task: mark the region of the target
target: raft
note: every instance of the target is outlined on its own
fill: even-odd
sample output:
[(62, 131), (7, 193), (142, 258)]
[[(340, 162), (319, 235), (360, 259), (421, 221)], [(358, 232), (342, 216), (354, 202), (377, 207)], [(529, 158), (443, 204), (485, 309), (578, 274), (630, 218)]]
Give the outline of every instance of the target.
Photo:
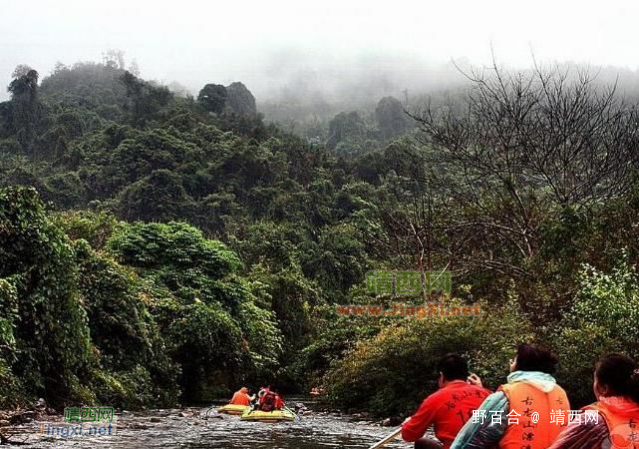
[(244, 412), (240, 418), (243, 421), (275, 422), (284, 421), (293, 421), (297, 418), (294, 412), (287, 408), (282, 408), (284, 409), (267, 412), (256, 410), (248, 410)]
[(231, 415), (241, 415), (247, 411), (250, 410), (250, 406), (242, 405), (231, 404), (227, 404), (217, 409), (218, 413), (223, 413)]

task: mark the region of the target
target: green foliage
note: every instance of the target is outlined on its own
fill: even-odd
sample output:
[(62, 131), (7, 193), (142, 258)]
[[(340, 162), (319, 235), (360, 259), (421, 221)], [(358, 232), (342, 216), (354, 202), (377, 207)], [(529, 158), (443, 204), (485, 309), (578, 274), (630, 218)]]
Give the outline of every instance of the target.
[(436, 390), (436, 364), (444, 353), (458, 352), (466, 356), (470, 362), (471, 370), (482, 376), (487, 386), (495, 387), (504, 382), (508, 369), (508, 361), (513, 355), (516, 343), (532, 338), (532, 331), (525, 317), (512, 307), (500, 309), (488, 308), (483, 304), (483, 313), (478, 317), (440, 317), (424, 319), (411, 319), (386, 327), (375, 337), (361, 342), (342, 360), (334, 364), (326, 379), (331, 401), (350, 407), (364, 408), (378, 415), (401, 414), (412, 412), (426, 395)]
[(639, 357), (639, 282), (635, 271), (624, 256), (609, 275), (588, 266), (584, 267), (578, 277), (579, 293), (572, 307), (565, 317), (562, 324), (554, 334), (554, 340), (562, 360), (562, 368), (559, 378), (564, 381), (576, 403), (582, 405), (592, 401), (592, 374), (595, 363), (599, 358), (610, 352), (620, 352), (635, 358)]
[(270, 297), (262, 285), (248, 283), (235, 274), (242, 266), (236, 255), (220, 242), (206, 239), (200, 231), (185, 223), (151, 224), (138, 223), (133, 225), (122, 225), (108, 242), (108, 247), (120, 262), (136, 268), (141, 277), (149, 282), (147, 289), (159, 299), (152, 303), (152, 310), (166, 339), (167, 349), (173, 360), (180, 364), (182, 371), (181, 382), (184, 398), (198, 401), (214, 399), (208, 396), (222, 385), (228, 385), (253, 376), (266, 376), (278, 367), (283, 345), (281, 334), (270, 306)]
[(51, 75), (43, 79), (40, 90), (44, 101), (63, 105), (68, 108), (93, 111), (102, 118), (110, 120), (116, 120), (122, 117), (123, 113), (122, 108), (126, 101), (126, 90), (124, 85), (119, 81), (119, 77), (125, 72), (121, 69), (116, 67), (97, 63), (86, 62), (74, 64), (71, 68), (59, 63)]
[[(111, 401), (129, 408), (154, 405), (159, 406), (168, 406), (175, 403), (179, 394), (179, 390), (176, 385), (178, 369), (167, 353), (167, 349), (159, 328), (149, 310), (149, 300), (144, 297), (141, 282), (132, 270), (124, 268), (108, 257), (94, 252), (83, 239), (76, 242), (76, 250), (80, 272), (80, 289), (87, 312), (92, 341), (100, 355), (100, 366), (126, 386), (115, 399), (109, 390), (102, 389), (103, 397), (98, 397), (107, 403)], [(97, 380), (104, 380), (99, 375)]]
[(108, 214), (83, 212), (58, 214), (50, 220), (33, 189), (15, 188), (0, 191), (0, 234), (2, 270), (0, 276), (0, 378), (5, 380), (1, 392), (7, 395), (2, 404), (17, 404), (25, 394), (41, 395), (54, 404), (74, 402), (101, 403), (130, 408), (173, 405), (181, 397), (187, 400), (211, 400), (210, 393), (229, 387), (242, 380), (260, 381), (279, 369), (284, 343), (266, 286), (257, 282), (248, 282), (236, 274), (242, 265), (236, 255), (220, 242), (206, 239), (199, 230), (183, 223), (129, 225), (115, 222)]
[(0, 279), (0, 407), (9, 407), (17, 405), (21, 401), (24, 394), (24, 390), (19, 380), (12, 371), (11, 366), (16, 361), (17, 357), (16, 337), (15, 333), (19, 318), (18, 311), (18, 296), (16, 288), (10, 277), (9, 279)]
[(309, 245), (307, 256), (303, 262), (303, 268), (306, 273), (337, 294), (347, 292), (350, 287), (359, 282), (363, 283), (367, 258), (362, 236), (357, 228), (349, 224), (343, 224), (324, 228), (316, 245)]
[(33, 146), (35, 138), (35, 132), (42, 118), (43, 112), (43, 107), (38, 98), (38, 72), (27, 66), (18, 66), (13, 75), (13, 79), (9, 85), (8, 90), (11, 95), (10, 112), (9, 112), (11, 127), (22, 147), (25, 153), (33, 155)]
[(129, 71), (125, 71), (119, 78), (124, 85), (128, 101), (124, 104), (123, 109), (128, 113), (130, 121), (137, 125), (144, 125), (150, 120), (156, 117), (159, 112), (171, 102), (173, 95), (167, 87), (155, 85), (152, 83), (144, 81), (138, 78)]
[(205, 110), (209, 112), (218, 113), (222, 112), (226, 103), (227, 97), (227, 90), (223, 85), (210, 84), (206, 84), (200, 91), (197, 98), (198, 104)]
[(97, 213), (86, 211), (76, 211), (74, 212), (64, 212), (57, 214), (54, 218), (57, 225), (60, 226), (71, 240), (75, 240), (84, 239), (94, 249), (102, 249), (118, 224), (116, 220), (112, 215), (103, 212)]
[(278, 323), (275, 312), (271, 311), (270, 297), (265, 290), (266, 286), (262, 284), (256, 283), (251, 288), (253, 296), (250, 301), (243, 302), (240, 306), (238, 316), (244, 332), (244, 336), (252, 366), (249, 376), (255, 379), (263, 379), (271, 377), (280, 367), (282, 355), (284, 351), (284, 339)]
[(197, 281), (199, 276), (206, 276), (214, 278), (220, 278), (240, 267), (240, 262), (236, 255), (220, 242), (205, 239), (201, 231), (185, 223), (172, 223), (166, 224), (152, 223), (148, 224), (138, 223), (121, 227), (109, 242), (109, 247), (125, 264), (142, 268), (165, 268), (169, 277), (169, 270), (180, 270), (190, 280)]
[(17, 308), (20, 318), (15, 331), (16, 344), (19, 349), (17, 359), (13, 366), (14, 373), (22, 378), (34, 390), (60, 401), (74, 398), (79, 390), (74, 388), (83, 374), (89, 373), (96, 363), (91, 347), (86, 315), (81, 303), (77, 286), (77, 269), (74, 263), (74, 252), (70, 241), (47, 217), (34, 189), (17, 188), (0, 191), (0, 278), (12, 277), (15, 290), (18, 299)]
[(375, 112), (378, 127), (384, 139), (392, 138), (402, 134), (409, 129), (409, 120), (400, 101), (393, 97), (383, 97), (378, 103)]
[(247, 363), (246, 350), (242, 344), (242, 331), (226, 309), (217, 303), (207, 304), (197, 300), (193, 304), (181, 305), (174, 302), (168, 302), (159, 306), (160, 321), (168, 338), (170, 354), (182, 365), (182, 383), (185, 399), (192, 400), (209, 401), (215, 398), (203, 396), (208, 380), (211, 376), (220, 373), (229, 376), (235, 374), (235, 379), (242, 380), (242, 370)]
[[(367, 132), (366, 125), (360, 115), (356, 110), (348, 113), (342, 112), (336, 115), (329, 124), (329, 136), (327, 142), (327, 146), (334, 150), (340, 143), (345, 144), (358, 144), (362, 142)], [(349, 153), (343, 150), (342, 153)], [(351, 153), (356, 152), (354, 149)]]
[(164, 221), (174, 220), (186, 215), (190, 215), (190, 211), (193, 207), (193, 201), (187, 193), (178, 175), (168, 170), (155, 170), (148, 176), (127, 187), (121, 194), (118, 210), (119, 215), (128, 220), (140, 220), (149, 221), (153, 220)]

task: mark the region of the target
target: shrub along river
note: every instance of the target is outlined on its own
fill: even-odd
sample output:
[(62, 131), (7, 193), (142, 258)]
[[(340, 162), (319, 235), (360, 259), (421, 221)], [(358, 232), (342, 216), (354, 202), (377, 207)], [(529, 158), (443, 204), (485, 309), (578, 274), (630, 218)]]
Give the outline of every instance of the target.
[[(275, 423), (243, 422), (237, 416), (219, 415), (214, 409), (200, 408), (174, 409), (116, 413), (117, 425), (116, 435), (110, 436), (74, 436), (64, 439), (59, 437), (35, 436), (42, 430), (42, 421), (57, 425), (68, 425), (59, 416), (46, 420), (30, 422), (11, 429), (5, 427), (0, 429), (11, 441), (27, 443), (23, 448), (65, 448), (88, 447), (111, 448), (269, 448), (304, 449), (327, 448), (367, 448), (393, 430), (370, 421), (364, 421), (359, 417), (322, 411), (311, 401), (301, 401), (293, 399), (287, 403), (303, 402), (308, 408), (295, 422)], [(391, 448), (411, 448), (412, 444), (404, 443), (399, 439), (384, 447)]]

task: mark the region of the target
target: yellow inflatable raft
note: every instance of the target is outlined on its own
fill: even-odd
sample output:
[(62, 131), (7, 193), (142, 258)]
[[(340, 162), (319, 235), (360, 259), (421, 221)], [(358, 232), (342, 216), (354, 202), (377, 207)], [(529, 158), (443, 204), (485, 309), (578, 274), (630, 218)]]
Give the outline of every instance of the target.
[(223, 413), (231, 415), (241, 415), (252, 408), (250, 406), (230, 404), (227, 404), (217, 409), (218, 413)]
[(244, 421), (274, 422), (285, 421), (293, 421), (297, 418), (294, 412), (287, 408), (282, 408), (284, 409), (267, 412), (256, 410), (248, 410), (242, 414), (240, 419)]

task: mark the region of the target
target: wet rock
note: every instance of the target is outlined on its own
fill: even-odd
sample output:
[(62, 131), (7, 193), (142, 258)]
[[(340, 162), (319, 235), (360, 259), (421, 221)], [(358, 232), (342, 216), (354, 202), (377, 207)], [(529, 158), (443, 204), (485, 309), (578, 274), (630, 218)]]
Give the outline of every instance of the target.
[(393, 426), (392, 427), (396, 426), (400, 424), (400, 419), (397, 417), (391, 417), (384, 419), (382, 422), (382, 426), (389, 427)]
[(30, 410), (28, 411), (19, 412), (10, 417), (9, 420), (12, 425), (21, 424), (27, 422), (32, 422), (35, 417), (35, 412)]

